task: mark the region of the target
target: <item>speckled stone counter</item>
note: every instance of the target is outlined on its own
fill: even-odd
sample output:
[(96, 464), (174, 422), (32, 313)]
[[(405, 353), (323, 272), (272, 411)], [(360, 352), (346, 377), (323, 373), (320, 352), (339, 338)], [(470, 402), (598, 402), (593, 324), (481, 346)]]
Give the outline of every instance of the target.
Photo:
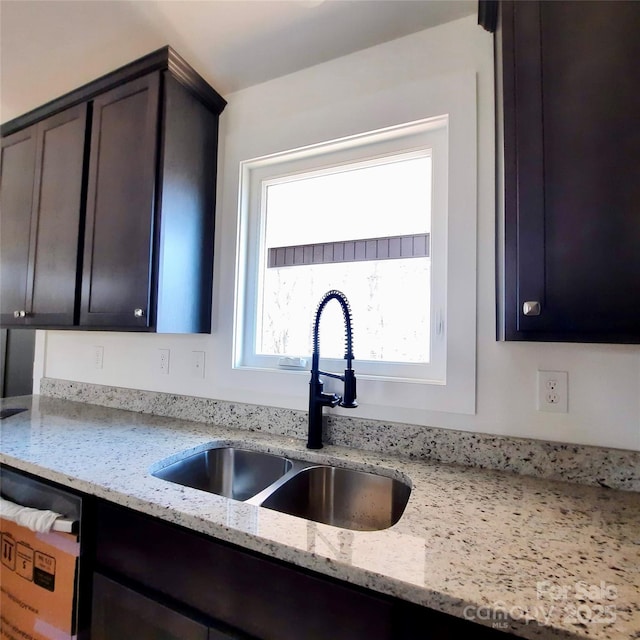
[[(419, 425), (396, 423), (328, 414), (324, 441), (331, 444), (379, 452), (391, 452), (413, 458), (512, 472), (530, 476), (640, 492), (640, 451), (636, 451), (493, 435)], [(49, 378), (41, 379), (41, 395), (163, 416), (224, 425), (254, 432), (263, 432), (303, 439), (306, 433), (308, 414), (303, 411), (158, 392), (131, 389)]]
[[(640, 494), (538, 479), (518, 475), (376, 454), (369, 451), (329, 446), (319, 452), (306, 451), (303, 440), (267, 433), (254, 433), (217, 426), (36, 396), (5, 401), (3, 407), (26, 405), (30, 410), (0, 421), (0, 462), (234, 544), (358, 585), (529, 638), (640, 638)], [(186, 455), (216, 445), (230, 444), (381, 473), (408, 481), (413, 489), (404, 515), (394, 527), (374, 532), (345, 531), (167, 482), (150, 476), (150, 470)]]

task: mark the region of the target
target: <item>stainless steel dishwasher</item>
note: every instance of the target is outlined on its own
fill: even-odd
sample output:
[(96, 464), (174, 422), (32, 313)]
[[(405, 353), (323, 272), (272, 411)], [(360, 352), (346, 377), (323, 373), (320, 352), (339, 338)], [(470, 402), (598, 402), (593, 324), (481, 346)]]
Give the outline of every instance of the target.
[(14, 505), (52, 511), (60, 514), (49, 532), (38, 532), (23, 524), (11, 520), (5, 513), (0, 519), (2, 578), (1, 597), (2, 608), (1, 621), (2, 637), (32, 637), (39, 640), (48, 638), (65, 639), (85, 637), (79, 613), (81, 543), (81, 528), (83, 504), (82, 497), (41, 480), (0, 465), (0, 492), (3, 499)]

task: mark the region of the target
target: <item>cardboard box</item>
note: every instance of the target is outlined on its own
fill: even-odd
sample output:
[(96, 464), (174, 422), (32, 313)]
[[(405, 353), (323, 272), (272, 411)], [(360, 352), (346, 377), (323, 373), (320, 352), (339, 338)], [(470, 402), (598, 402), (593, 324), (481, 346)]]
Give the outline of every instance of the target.
[(76, 612), (75, 607), (80, 546), (77, 535), (54, 532), (46, 534), (38, 534), (0, 517), (0, 637), (4, 640), (70, 640), (76, 637)]

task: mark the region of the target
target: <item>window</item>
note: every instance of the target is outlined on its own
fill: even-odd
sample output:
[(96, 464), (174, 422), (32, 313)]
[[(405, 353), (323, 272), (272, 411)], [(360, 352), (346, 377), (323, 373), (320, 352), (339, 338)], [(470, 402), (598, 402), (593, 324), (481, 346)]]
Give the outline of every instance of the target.
[[(447, 116), (442, 116), (243, 162), (241, 172), (240, 254), (236, 320), (235, 365), (240, 367), (277, 368), (285, 357), (310, 357), (312, 322), (318, 302), (329, 288), (343, 291), (351, 303), (354, 319), (354, 350), (359, 374), (445, 383), (446, 366), (446, 339), (445, 335), (447, 235)], [(339, 305), (329, 305), (323, 315), (321, 330), (321, 357), (337, 360), (324, 366), (339, 368), (343, 352), (343, 325)]]

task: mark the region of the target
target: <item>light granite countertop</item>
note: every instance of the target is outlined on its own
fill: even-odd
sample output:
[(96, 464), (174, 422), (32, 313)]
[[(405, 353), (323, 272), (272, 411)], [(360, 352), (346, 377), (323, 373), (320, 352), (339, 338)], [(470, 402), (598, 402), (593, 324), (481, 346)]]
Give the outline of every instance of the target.
[[(529, 638), (579, 638), (640, 639), (640, 494), (533, 478), (509, 473), (422, 461), (335, 446), (316, 452), (307, 451), (302, 440), (266, 433), (257, 433), (44, 397), (34, 396), (3, 401), (2, 407), (25, 406), (30, 410), (0, 421), (0, 462), (234, 544), (370, 589)], [(408, 481), (413, 488), (403, 517), (392, 528), (373, 532), (346, 531), (156, 479), (149, 472), (159, 464), (216, 445), (230, 444), (385, 474)]]

